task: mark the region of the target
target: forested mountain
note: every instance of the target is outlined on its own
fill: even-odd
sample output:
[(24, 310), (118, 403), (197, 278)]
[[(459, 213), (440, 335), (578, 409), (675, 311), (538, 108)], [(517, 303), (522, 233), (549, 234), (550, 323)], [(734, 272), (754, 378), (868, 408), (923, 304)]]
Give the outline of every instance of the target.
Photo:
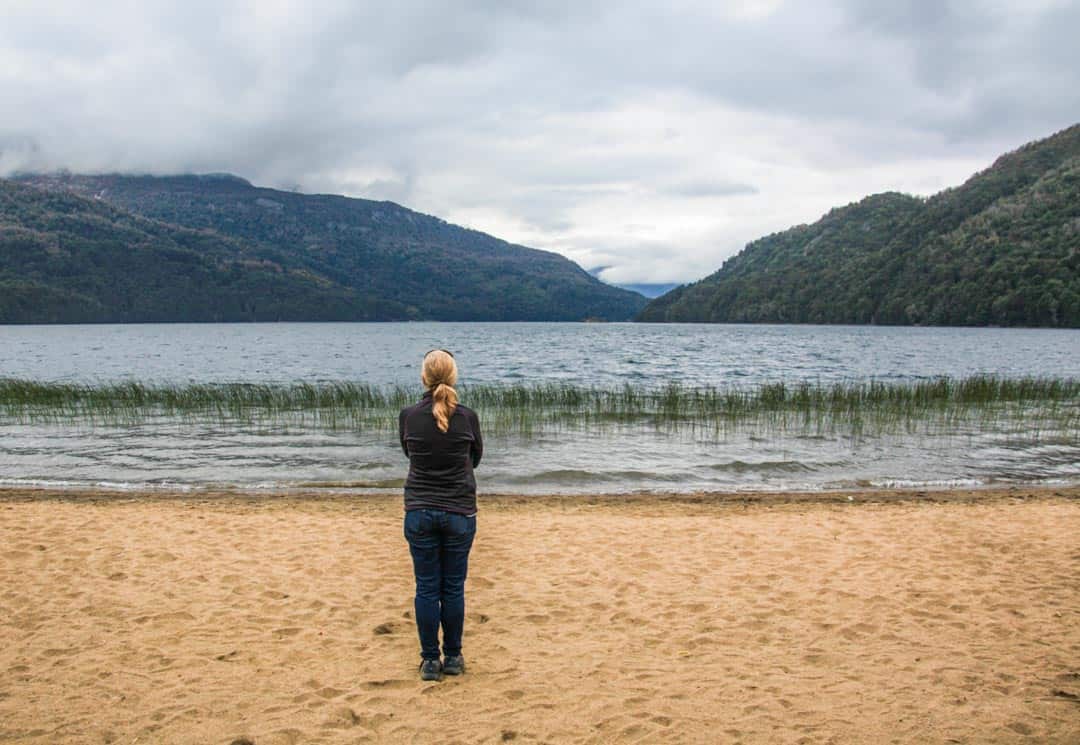
[(0, 180), (0, 323), (202, 321), (270, 320), (303, 317), (314, 312), (328, 319), (371, 318), (404, 313), (404, 308), (361, 298), (355, 292), (297, 267), (291, 267), (271, 251), (256, 249), (211, 232), (190, 230), (133, 215), (108, 205), (63, 192), (48, 192), (10, 181)]
[(272, 320), (626, 320), (647, 302), (641, 295), (604, 284), (561, 255), (511, 244), (390, 203), (258, 188), (237, 177), (225, 175), (157, 177), (148, 176), (51, 174), (23, 175), (0, 184), (0, 322)]
[(644, 321), (671, 321), (1035, 326), (1080, 327), (1080, 124), (1003, 156), (961, 186), (924, 199), (893, 193), (875, 195), (829, 213), (813, 225), (804, 225), (754, 241), (708, 278), (676, 289), (651, 302), (638, 317)]

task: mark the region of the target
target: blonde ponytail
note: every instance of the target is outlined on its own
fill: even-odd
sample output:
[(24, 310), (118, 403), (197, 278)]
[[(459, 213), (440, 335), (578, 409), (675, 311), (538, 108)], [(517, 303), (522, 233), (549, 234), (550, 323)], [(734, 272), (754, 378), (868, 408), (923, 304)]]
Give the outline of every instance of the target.
[(457, 368), (453, 356), (444, 350), (433, 350), (424, 357), (421, 375), (422, 382), (432, 393), (433, 403), (432, 412), (439, 430), (444, 433), (448, 431), (450, 420), (458, 404), (458, 395), (453, 387), (457, 381)]
[(433, 405), (432, 410), (438, 429), (443, 432), (448, 431), (450, 418), (453, 414), (458, 403), (458, 396), (454, 388), (444, 383), (439, 383), (433, 391)]

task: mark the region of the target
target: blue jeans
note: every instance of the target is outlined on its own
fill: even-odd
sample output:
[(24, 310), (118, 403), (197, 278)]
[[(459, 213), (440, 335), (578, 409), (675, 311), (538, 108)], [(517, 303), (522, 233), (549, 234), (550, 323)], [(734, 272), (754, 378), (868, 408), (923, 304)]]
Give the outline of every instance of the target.
[(409, 545), (413, 561), (416, 589), (414, 608), (421, 649), (421, 658), (438, 660), (440, 656), (438, 631), (441, 624), (443, 635), (443, 652), (447, 657), (460, 654), (465, 612), (464, 587), (467, 573), (468, 557), (476, 531), (476, 518), (436, 509), (418, 509), (405, 512), (404, 533)]

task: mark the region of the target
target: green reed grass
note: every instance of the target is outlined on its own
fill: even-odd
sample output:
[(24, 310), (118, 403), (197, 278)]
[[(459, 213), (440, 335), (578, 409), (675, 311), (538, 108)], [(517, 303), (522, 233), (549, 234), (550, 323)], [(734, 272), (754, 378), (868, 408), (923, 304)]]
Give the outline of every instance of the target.
[[(1006, 418), (1080, 437), (1080, 380), (1069, 378), (1010, 378), (982, 375), (959, 379), (945, 377), (907, 382), (855, 381), (828, 384), (771, 382), (752, 388), (683, 386), (675, 383), (649, 389), (635, 386), (595, 387), (553, 383), (461, 386), (461, 401), (478, 410), (487, 425), (502, 431), (528, 433), (542, 426), (588, 427), (620, 425), (712, 427), (719, 430), (747, 424), (769, 427), (861, 430), (865, 427), (911, 431), (926, 421), (947, 427), (984, 423)], [(394, 429), (398, 411), (415, 400), (419, 391), (404, 387), (380, 387), (354, 382), (278, 384), (146, 384), (135, 382), (104, 384), (49, 383), (0, 378), (0, 421), (23, 423), (78, 423), (132, 425), (162, 420), (240, 422), (268, 425), (312, 425), (332, 429)]]

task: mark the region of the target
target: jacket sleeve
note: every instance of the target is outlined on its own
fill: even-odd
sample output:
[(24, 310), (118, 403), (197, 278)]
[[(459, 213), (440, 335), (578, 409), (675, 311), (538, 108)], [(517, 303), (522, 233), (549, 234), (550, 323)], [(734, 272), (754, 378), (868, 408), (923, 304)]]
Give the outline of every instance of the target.
[(478, 416), (473, 411), (470, 421), (473, 433), (473, 440), (471, 450), (472, 464), (474, 468), (479, 465), (483, 454), (483, 443)]
[(406, 429), (405, 425), (406, 423), (407, 409), (400, 411), (399, 418), (399, 439), (401, 447), (405, 455), (409, 456), (408, 446), (406, 440)]

